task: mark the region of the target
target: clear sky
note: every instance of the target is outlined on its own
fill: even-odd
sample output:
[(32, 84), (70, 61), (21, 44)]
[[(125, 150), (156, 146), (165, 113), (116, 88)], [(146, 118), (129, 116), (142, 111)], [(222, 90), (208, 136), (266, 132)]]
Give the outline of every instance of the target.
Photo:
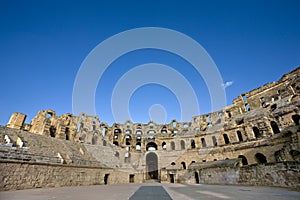
[[(0, 86), (1, 90), (0, 107), (0, 124), (5, 126), (12, 112), (21, 112), (27, 114), (27, 124), (42, 109), (54, 109), (58, 115), (72, 112), (72, 99), (73, 85), (78, 71), (84, 59), (99, 43), (116, 34), (130, 29), (142, 27), (162, 27), (178, 31), (187, 35), (195, 40), (205, 48), (216, 64), (224, 81), (232, 84), (226, 88), (227, 101), (228, 105), (240, 94), (258, 87), (268, 82), (277, 81), (283, 74), (288, 72), (300, 65), (300, 0), (253, 0), (203, 1), (199, 0), (191, 1), (155, 1), (112, 1), (34, 1), (0, 0)], [(101, 120), (110, 124), (114, 121), (111, 111), (111, 100), (112, 91), (116, 83), (125, 72), (138, 65), (151, 62), (164, 64), (174, 68), (187, 78), (194, 90), (199, 100), (200, 114), (211, 112), (211, 108), (208, 90), (201, 76), (195, 76), (195, 71), (186, 61), (175, 55), (164, 51), (152, 49), (145, 49), (126, 54), (115, 61), (104, 73), (98, 85), (95, 98), (97, 114)], [(178, 100), (169, 89), (156, 84), (142, 86), (131, 96), (129, 108), (134, 122), (149, 122), (148, 109), (155, 104), (163, 105), (167, 113), (167, 122), (173, 119), (180, 119), (180, 110)]]

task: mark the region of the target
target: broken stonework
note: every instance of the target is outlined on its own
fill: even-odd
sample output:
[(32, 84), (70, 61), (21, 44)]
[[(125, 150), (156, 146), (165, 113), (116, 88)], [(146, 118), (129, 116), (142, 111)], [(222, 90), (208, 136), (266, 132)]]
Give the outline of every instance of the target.
[(0, 170), (4, 172), (0, 174), (0, 190), (79, 185), (126, 183), (132, 182), (141, 183), (151, 179), (161, 182), (261, 185), (300, 188), (300, 145), (299, 141), (300, 133), (300, 67), (286, 74), (278, 81), (267, 84), (251, 91), (243, 93), (233, 100), (233, 104), (215, 112), (193, 117), (190, 122), (178, 122), (174, 120), (167, 124), (157, 124), (152, 121), (145, 124), (127, 121), (123, 124), (114, 123), (111, 127), (96, 116), (89, 116), (83, 113), (76, 117), (69, 113), (59, 116), (52, 110), (40, 110), (29, 124), (24, 124), (26, 115), (19, 113), (13, 113), (6, 127), (0, 127)]

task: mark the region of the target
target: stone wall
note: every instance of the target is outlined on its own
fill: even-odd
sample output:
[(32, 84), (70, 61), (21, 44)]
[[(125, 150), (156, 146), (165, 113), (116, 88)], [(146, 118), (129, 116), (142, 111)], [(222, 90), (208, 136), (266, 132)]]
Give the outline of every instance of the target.
[(211, 168), (207, 168), (199, 170), (191, 171), (189, 172), (191, 176), (186, 180), (181, 180), (182, 182), (196, 183), (196, 176), (198, 175), (199, 179), (199, 183), (204, 184), (234, 184), (232, 185), (240, 184), (245, 185), (268, 186), (287, 187), (291, 188), (300, 189), (300, 162), (282, 162), (280, 163), (273, 163), (249, 165), (241, 167), (229, 167)]
[(69, 186), (88, 185), (104, 184), (104, 177), (105, 173), (108, 173), (108, 170), (99, 168), (86, 167), (70, 166), (59, 164), (32, 163), (28, 162), (8, 161), (3, 162), (3, 160), (0, 160), (0, 190), (14, 190), (34, 188), (53, 187)]
[(300, 162), (281, 162), (279, 163), (270, 163), (259, 165), (255, 165), (245, 166), (239, 169), (239, 184), (252, 185), (259, 185), (272, 186), (287, 187), (300, 189)]

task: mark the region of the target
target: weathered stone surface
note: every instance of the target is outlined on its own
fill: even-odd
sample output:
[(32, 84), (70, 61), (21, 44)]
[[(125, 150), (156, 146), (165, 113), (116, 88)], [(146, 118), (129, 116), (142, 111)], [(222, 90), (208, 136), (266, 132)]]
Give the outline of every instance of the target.
[[(0, 152), (1, 168), (8, 173), (0, 177), (7, 186), (2, 185), (0, 189), (16, 189), (36, 187), (33, 183), (37, 174), (49, 172), (49, 177), (41, 179), (38, 187), (59, 186), (68, 185), (64, 180), (75, 180), (75, 184), (104, 184), (136, 182), (140, 183), (150, 179), (156, 179), (161, 182), (239, 184), (266, 185), (299, 188), (300, 134), (300, 67), (286, 74), (277, 82), (270, 83), (246, 93), (242, 94), (233, 100), (233, 104), (215, 112), (193, 117), (190, 122), (178, 122), (174, 120), (168, 124), (157, 124), (151, 121), (146, 124), (127, 122), (110, 126), (99, 120), (97, 116), (89, 116), (83, 113), (78, 116), (67, 114), (59, 116), (52, 110), (41, 110), (32, 120), (30, 124), (24, 124), (26, 115), (19, 113), (14, 113), (6, 127), (0, 127)], [(25, 177), (31, 184), (10, 177), (19, 171), (29, 175)], [(88, 167), (102, 170), (100, 174), (101, 181), (95, 181), (96, 173)], [(71, 171), (75, 169), (88, 168), (87, 172), (82, 174), (78, 171), (74, 175)], [(229, 161), (237, 159), (239, 164), (231, 166)], [(17, 171), (13, 171), (10, 167), (14, 167)], [(86, 175), (88, 178), (79, 178)]]

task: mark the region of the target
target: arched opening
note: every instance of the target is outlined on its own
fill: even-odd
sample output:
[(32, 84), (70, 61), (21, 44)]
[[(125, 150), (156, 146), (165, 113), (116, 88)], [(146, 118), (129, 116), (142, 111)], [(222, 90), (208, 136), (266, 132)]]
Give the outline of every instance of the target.
[(129, 177), (129, 183), (134, 183), (134, 174), (130, 174)]
[(146, 175), (146, 179), (158, 179), (158, 158), (156, 154), (151, 152), (152, 153), (147, 154), (146, 159), (146, 170), (147, 174)]
[(191, 148), (194, 149), (196, 148), (195, 142), (192, 138), (191, 143)]
[(194, 173), (195, 179), (195, 183), (198, 184), (200, 183), (199, 179), (199, 175), (198, 172), (196, 172)]
[(79, 123), (77, 127), (77, 132), (79, 132), (83, 127), (83, 123)]
[(171, 150), (175, 150), (175, 143), (173, 141), (169, 144), (171, 145)]
[(163, 133), (163, 134), (167, 133), (167, 130), (165, 126), (161, 129), (161, 133)]
[(114, 128), (114, 133), (121, 133), (121, 129), (117, 128), (115, 130)]
[(185, 169), (186, 169), (186, 163), (185, 162), (181, 162), (182, 168)]
[(166, 143), (164, 141), (162, 144), (162, 149), (165, 150), (166, 150)]
[(259, 129), (257, 127), (253, 127), (253, 132), (255, 136), (255, 138), (261, 138), (262, 136), (262, 134), (261, 134)]
[(104, 127), (102, 129), (102, 135), (103, 137), (107, 135), (106, 134), (107, 129), (108, 128)]
[(205, 138), (201, 138), (202, 147), (205, 148), (207, 146), (206, 143)]
[(237, 131), (237, 136), (239, 141), (242, 142), (243, 140), (242, 133), (239, 131)]
[(137, 142), (136, 145), (136, 150), (141, 150), (141, 142)]
[(70, 140), (70, 132), (68, 127), (66, 127), (65, 132), (66, 140)]
[(56, 135), (56, 128), (53, 126), (52, 125), (49, 129), (50, 135), (51, 137), (55, 137)]
[(52, 113), (48, 112), (47, 114), (46, 112), (46, 117), (47, 119), (51, 119), (53, 115)]
[(296, 150), (291, 150), (290, 153), (291, 157), (292, 155), (293, 160), (298, 161), (300, 161), (300, 152)]
[(184, 150), (185, 148), (185, 143), (182, 139), (180, 142), (181, 146), (181, 150)]
[(119, 145), (117, 141), (115, 141), (112, 143), (116, 146), (120, 146)]
[(213, 146), (217, 146), (217, 140), (215, 136), (212, 136), (212, 138)]
[(104, 179), (104, 184), (107, 185), (108, 183), (109, 174), (105, 174)]
[(246, 103), (245, 105), (245, 109), (246, 111), (250, 111), (251, 109), (249, 105), (249, 104)]
[(176, 121), (173, 121), (172, 126), (173, 124), (173, 128), (175, 128), (177, 125)]
[(292, 115), (292, 120), (294, 121), (295, 125), (299, 125), (300, 123), (300, 115), (295, 114), (297, 115)]
[(276, 134), (280, 133), (279, 127), (278, 126), (276, 122), (275, 121), (271, 121), (271, 124), (270, 122), (272, 130), (274, 134)]
[(248, 162), (246, 157), (242, 155), (240, 155), (237, 157), (242, 159), (242, 162), (243, 166), (246, 165), (248, 165)]
[(172, 161), (171, 166), (175, 166), (176, 165), (174, 161), (173, 163)]
[(97, 136), (93, 136), (92, 139), (92, 143), (93, 145), (97, 144), (97, 138), (98, 140)]
[(131, 158), (130, 160), (131, 156), (130, 152), (126, 152), (125, 155), (124, 162), (126, 163), (130, 163), (130, 162)]
[(170, 182), (171, 183), (175, 183), (175, 181), (174, 174), (169, 174)]
[(131, 137), (130, 135), (126, 135), (125, 137), (125, 141), (126, 145), (130, 145)]
[(262, 164), (267, 163), (267, 159), (266, 158), (263, 154), (260, 153), (256, 153), (255, 156), (255, 160), (256, 160), (258, 164)]
[(149, 151), (156, 151), (157, 149), (157, 144), (153, 142), (149, 142), (146, 146), (146, 150)]
[(230, 142), (229, 138), (227, 134), (223, 134), (223, 136), (225, 144), (229, 144)]

